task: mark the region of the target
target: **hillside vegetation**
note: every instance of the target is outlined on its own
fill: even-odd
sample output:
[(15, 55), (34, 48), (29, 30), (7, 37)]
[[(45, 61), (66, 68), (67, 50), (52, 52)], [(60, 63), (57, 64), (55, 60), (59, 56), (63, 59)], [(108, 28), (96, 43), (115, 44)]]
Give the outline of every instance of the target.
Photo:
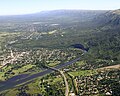
[[(109, 68), (109, 66), (115, 66), (120, 64), (120, 10), (109, 11), (105, 11), (97, 10), (99, 11), (81, 10), (56, 10), (54, 11), (47, 11), (34, 14), (23, 15), (19, 16), (0, 16), (0, 67), (1, 67), (0, 74), (0, 88), (1, 88), (3, 81), (10, 80), (16, 76), (20, 76), (24, 75), (21, 79), (25, 78), (24, 76), (35, 74), (42, 71), (46, 70), (45, 66), (54, 67), (58, 65), (75, 59), (76, 58), (81, 57), (80, 61), (77, 62), (69, 66), (62, 68), (68, 80), (67, 79), (69, 86), (70, 92), (74, 93), (79, 96), (79, 95), (84, 96), (105, 96), (109, 93), (111, 95), (115, 96), (119, 96), (120, 82), (119, 76), (120, 72), (119, 68), (107, 70), (95, 70), (98, 69), (105, 68)], [(44, 96), (64, 96), (65, 88), (64, 82), (62, 77), (58, 72), (54, 72), (43, 77), (37, 78), (29, 83), (24, 85), (18, 86), (14, 88), (12, 87), (8, 90), (0, 93), (1, 96), (9, 96), (9, 94), (13, 94), (13, 96), (40, 96), (41, 94)], [(79, 45), (79, 47), (75, 47), (72, 45)]]

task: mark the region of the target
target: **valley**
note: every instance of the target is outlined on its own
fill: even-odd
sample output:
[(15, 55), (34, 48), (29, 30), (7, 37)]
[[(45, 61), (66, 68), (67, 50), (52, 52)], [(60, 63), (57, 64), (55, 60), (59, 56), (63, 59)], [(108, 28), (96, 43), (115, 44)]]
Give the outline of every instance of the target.
[[(105, 95), (120, 96), (120, 69), (118, 64), (120, 64), (120, 14), (119, 16), (120, 10), (109, 11), (105, 11), (97, 10), (99, 11), (83, 10), (57, 10), (53, 11), (48, 11), (34, 14), (15, 16), (10, 16), (0, 17), (0, 96), (10, 96), (11, 93), (14, 96), (65, 96), (66, 90), (66, 84), (68, 85), (67, 88), (68, 89), (67, 93), (71, 96), (107, 96)], [(54, 71), (46, 67), (55, 68), (60, 71)]]

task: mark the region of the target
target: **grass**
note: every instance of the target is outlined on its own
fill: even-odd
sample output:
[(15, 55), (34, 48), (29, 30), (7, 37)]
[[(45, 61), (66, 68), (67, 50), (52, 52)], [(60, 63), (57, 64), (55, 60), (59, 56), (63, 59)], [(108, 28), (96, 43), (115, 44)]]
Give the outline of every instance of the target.
[(12, 93), (12, 96), (16, 96), (16, 94), (18, 91), (14, 88), (15, 89), (11, 89), (8, 91), (3, 92), (5, 93), (5, 96), (11, 96)]
[(98, 73), (94, 70), (80, 70), (76, 71), (67, 73), (70, 74), (72, 76), (88, 76), (93, 75)]
[[(29, 68), (30, 69), (36, 65), (29, 64), (27, 65), (26, 65), (22, 67), (15, 70), (14, 68), (12, 71), (14, 74), (15, 75), (17, 75), (24, 72), (25, 74), (25, 70), (26, 72)], [(4, 76), (6, 72), (9, 72), (7, 71), (11, 70), (12, 66), (5, 66), (2, 70), (4, 71), (0, 72), (0, 80), (3, 81), (4, 81), (6, 77)], [(8, 78), (9, 76), (9, 78), (13, 76), (12, 74), (9, 74)]]
[(33, 94), (37, 93), (41, 93), (39, 92), (41, 91), (38, 85), (40, 81), (39, 80), (41, 79), (36, 79), (35, 82), (28, 84), (29, 90), (27, 90), (27, 93)]
[(83, 60), (81, 61), (76, 62), (77, 67), (78, 66), (85, 65), (87, 63)]
[(3, 68), (1, 69), (5, 71), (1, 71), (0, 74), (0, 80), (3, 81), (5, 80), (5, 77), (4, 76), (6, 72), (12, 68), (11, 66), (6, 66)]
[(22, 73), (28, 70), (29, 69), (30, 69), (36, 65), (29, 64), (27, 65), (26, 65), (16, 70), (11, 71), (14, 72), (16, 74)]
[(51, 62), (47, 65), (50, 67), (53, 67), (59, 64), (61, 62), (59, 61), (49, 61)]
[(55, 78), (53, 79), (55, 80), (49, 79), (53, 81), (52, 82), (48, 82), (53, 85), (57, 83), (58, 82), (59, 82), (63, 81), (62, 77), (58, 77), (60, 78)]

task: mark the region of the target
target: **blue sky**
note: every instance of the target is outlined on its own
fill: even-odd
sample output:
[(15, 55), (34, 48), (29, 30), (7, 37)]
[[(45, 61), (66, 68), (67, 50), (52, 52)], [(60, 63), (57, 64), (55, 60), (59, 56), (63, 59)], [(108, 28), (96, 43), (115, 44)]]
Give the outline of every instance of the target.
[(109, 10), (120, 9), (120, 0), (0, 0), (0, 15), (12, 15), (23, 14), (34, 13), (47, 10), (51, 10), (64, 9), (82, 9), (99, 10)]

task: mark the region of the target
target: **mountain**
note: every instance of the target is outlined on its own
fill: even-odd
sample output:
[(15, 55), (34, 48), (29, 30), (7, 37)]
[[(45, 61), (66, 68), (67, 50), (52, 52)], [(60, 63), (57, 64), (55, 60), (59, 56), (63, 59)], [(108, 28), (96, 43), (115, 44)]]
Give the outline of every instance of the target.
[(100, 24), (99, 28), (98, 26), (96, 30), (96, 31), (93, 35), (89, 40), (88, 45), (92, 47), (91, 48), (94, 50), (90, 51), (93, 53), (95, 49), (96, 51), (94, 55), (95, 57), (95, 55), (99, 57), (97, 58), (101, 58), (107, 60), (105, 59), (109, 60), (113, 60), (117, 61), (118, 64), (119, 62), (120, 56), (119, 52), (120, 54), (120, 10), (115, 10), (113, 11), (109, 11), (104, 14), (100, 15), (97, 17), (95, 17), (96, 24)]
[(119, 26), (120, 24), (120, 8), (119, 10), (111, 11), (110, 14), (110, 20), (111, 21), (107, 22), (114, 26)]
[[(65, 25), (66, 24), (68, 25), (77, 23), (82, 25), (84, 25), (80, 23), (86, 23), (86, 24), (90, 22), (89, 27), (92, 23), (92, 25), (97, 25), (95, 24), (103, 26), (108, 24), (110, 25), (114, 25), (116, 26), (120, 24), (120, 9), (118, 10), (110, 11), (104, 10), (106, 11), (100, 10), (60, 10), (48, 11), (44, 11), (37, 13), (25, 15), (21, 15), (7, 16), (0, 16), (0, 23), (1, 21), (0, 25), (1, 27), (3, 26), (10, 27), (10, 29), (14, 29), (11, 31), (13, 31), (16, 29), (11, 27), (13, 26), (11, 25), (14, 25), (14, 27), (18, 27), (15, 25), (20, 25), (20, 23), (22, 27), (22, 24), (26, 24), (27, 27), (31, 26), (29, 25), (34, 25), (34, 27), (36, 23), (37, 25), (42, 24), (50, 24), (57, 23), (61, 25)], [(23, 29), (25, 29), (24, 27)]]
[[(34, 79), (35, 75), (38, 76), (40, 72), (44, 73), (46, 66), (54, 67), (55, 66), (63, 66), (60, 64), (70, 64), (77, 60), (74, 58), (80, 57), (80, 61), (78, 61), (70, 66), (64, 67), (64, 74), (68, 73), (67, 77), (67, 81), (70, 82), (70, 88), (74, 89), (70, 92), (74, 92), (77, 94), (81, 93), (80, 95), (84, 96), (88, 95), (90, 96), (94, 95), (98, 96), (106, 96), (106, 92), (110, 92), (110, 95), (119, 96), (120, 85), (119, 78), (120, 72), (119, 68), (116, 68), (120, 62), (120, 10), (97, 11), (85, 10), (55, 10), (53, 11), (47, 11), (33, 14), (14, 16), (0, 16), (0, 39), (1, 37), (0, 45), (0, 49), (1, 53), (0, 58), (1, 64), (3, 65), (0, 76), (0, 80), (6, 80), (3, 82), (0, 81), (0, 86), (1, 90), (10, 88), (11, 89), (0, 93), (0, 96), (9, 96), (12, 94), (13, 96), (34, 95), (36, 96), (41, 94), (45, 96), (58, 96), (59, 93), (60, 96), (64, 96), (65, 88), (63, 80), (56, 72), (38, 79), (36, 77), (35, 81), (26, 82), (29, 78)], [(106, 70), (108, 68), (114, 67), (115, 69)], [(21, 82), (24, 82), (24, 86), (22, 86)], [(7, 61), (9, 63), (5, 66)], [(103, 70), (99, 71), (102, 67)], [(74, 84), (74, 80), (77, 82)], [(12, 89), (13, 85), (15, 89)], [(20, 84), (21, 86), (16, 85)], [(1, 63), (5, 62), (5, 64)], [(80, 86), (85, 85), (87, 86)]]
[(98, 11), (92, 10), (55, 10), (51, 11), (44, 11), (37, 13), (24, 15), (20, 15), (6, 16), (0, 16), (0, 21), (6, 22), (9, 21), (7, 22), (14, 20), (20, 21), (19, 20), (27, 21), (29, 20), (30, 21), (36, 21), (40, 20), (41, 21), (45, 21), (45, 19), (49, 20), (50, 19), (54, 20), (55, 18), (55, 20), (64, 19), (64, 18), (66, 19), (71, 18), (76, 19), (80, 20), (79, 19), (83, 20), (84, 19), (89, 20), (107, 11), (96, 10)]
[(52, 27), (56, 27), (55, 26), (51, 26), (51, 24), (56, 24), (60, 26), (56, 26), (62, 28), (61, 27), (61, 26), (65, 28), (71, 26), (75, 25), (76, 26), (80, 25), (78, 26), (82, 28), (86, 27), (85, 28), (93, 26), (96, 26), (92, 20), (96, 17), (100, 15), (105, 13), (107, 11), (103, 11), (97, 10), (99, 11), (83, 10), (56, 10), (52, 11), (45, 11), (33, 14), (24, 15), (12, 16), (0, 16), (0, 31), (15, 32), (28, 32), (34, 28), (39, 32), (43, 31), (45, 30), (40, 30), (39, 28), (35, 28), (39, 26), (40, 27), (49, 26), (51, 29), (55, 29)]
[(105, 26), (118, 27), (120, 24), (120, 9), (117, 10), (109, 11), (108, 11), (105, 13), (96, 17), (95, 16), (95, 21), (103, 26)]

